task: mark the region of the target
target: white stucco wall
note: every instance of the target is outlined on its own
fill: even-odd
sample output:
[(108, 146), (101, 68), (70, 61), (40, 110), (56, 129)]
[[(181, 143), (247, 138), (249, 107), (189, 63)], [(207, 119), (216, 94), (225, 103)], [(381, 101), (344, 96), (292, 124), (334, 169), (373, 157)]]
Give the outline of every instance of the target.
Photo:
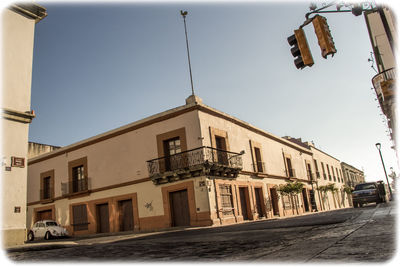
[(24, 17), (8, 9), (4, 9), (2, 13), (2, 27), (3, 31), (2, 42), (3, 42), (2, 53), (3, 64), (2, 71), (2, 84), (3, 88), (2, 93), (2, 107), (16, 110), (24, 112), (30, 110), (31, 87), (33, 51), (34, 33), (35, 21)]
[[(2, 26), (2, 74), (1, 83), (2, 87), (1, 104), (1, 108), (6, 108), (22, 112), (30, 111), (32, 64), (35, 21), (24, 17), (8, 9), (3, 9), (1, 14)], [(3, 241), (5, 245), (9, 245), (22, 244), (25, 238), (26, 214), (27, 168), (12, 167), (10, 172), (4, 169), (11, 166), (11, 156), (25, 158), (25, 165), (26, 165), (29, 124), (9, 120), (1, 119), (1, 129), (2, 149), (1, 153), (2, 163), (2, 185), (2, 223), (1, 228), (4, 234)], [(20, 212), (15, 213), (15, 207), (20, 207)]]

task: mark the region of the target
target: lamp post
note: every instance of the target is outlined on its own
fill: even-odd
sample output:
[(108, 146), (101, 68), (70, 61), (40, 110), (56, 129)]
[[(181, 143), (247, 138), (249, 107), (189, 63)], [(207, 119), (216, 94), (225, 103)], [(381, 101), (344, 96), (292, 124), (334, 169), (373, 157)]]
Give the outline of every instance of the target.
[(379, 143), (377, 143), (375, 144), (379, 152), (380, 156), (384, 171), (388, 186), (390, 194), (390, 199), (391, 201), (393, 197), (391, 188), (388, 178), (386, 170), (383, 159), (381, 151), (381, 144)]

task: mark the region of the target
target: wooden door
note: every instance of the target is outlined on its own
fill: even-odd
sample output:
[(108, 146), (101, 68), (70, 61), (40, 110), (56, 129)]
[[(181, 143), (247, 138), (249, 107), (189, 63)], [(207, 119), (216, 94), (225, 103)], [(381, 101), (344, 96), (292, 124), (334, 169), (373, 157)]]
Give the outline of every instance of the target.
[(125, 200), (121, 201), (118, 202), (119, 212), (120, 231), (133, 231), (134, 229), (133, 210), (132, 204), (132, 200), (130, 198), (129, 200)]
[(165, 168), (166, 171), (172, 171), (178, 168), (177, 163), (176, 157), (174, 157), (175, 154), (183, 152), (181, 150), (181, 143), (179, 137), (176, 137), (171, 139), (163, 141), (164, 150)]
[(217, 157), (218, 163), (224, 165), (228, 165), (228, 156), (226, 150), (227, 150), (226, 141), (224, 137), (216, 136), (215, 135), (215, 139), (217, 151)]
[(109, 232), (109, 214), (108, 203), (104, 203), (106, 204), (100, 204), (96, 206), (97, 216), (97, 232), (100, 233), (105, 233)]
[(42, 210), (44, 211), (39, 211), (37, 214), (37, 221), (44, 220), (50, 220), (54, 219), (52, 217), (52, 210)]
[(305, 212), (306, 212), (310, 211), (309, 206), (309, 204), (307, 196), (307, 189), (303, 188), (302, 190), (302, 194), (303, 198), (304, 208)]
[(279, 214), (278, 197), (277, 192), (275, 188), (271, 188), (270, 191), (270, 195), (272, 204), (273, 214), (275, 215), (279, 215)]
[(256, 206), (257, 211), (259, 215), (259, 217), (264, 217), (263, 209), (262, 208), (263, 198), (262, 193), (262, 189), (260, 188), (255, 188), (254, 191), (255, 189)]
[(169, 193), (170, 198), (171, 218), (172, 227), (173, 226), (189, 226), (190, 224), (190, 215), (188, 202), (188, 198), (187, 189), (179, 191)]
[(247, 188), (241, 187), (239, 187), (240, 198), (240, 202), (241, 206), (242, 214), (244, 220), (248, 220), (249, 219), (247, 205), (246, 192)]

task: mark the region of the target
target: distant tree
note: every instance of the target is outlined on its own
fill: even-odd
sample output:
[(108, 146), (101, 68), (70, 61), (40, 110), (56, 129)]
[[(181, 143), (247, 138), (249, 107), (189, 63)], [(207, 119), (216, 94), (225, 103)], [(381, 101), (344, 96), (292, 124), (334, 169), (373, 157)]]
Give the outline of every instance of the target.
[(294, 205), (298, 214), (298, 204), (296, 200), (298, 200), (297, 195), (302, 192), (302, 190), (304, 186), (301, 182), (295, 181), (297, 182), (292, 182), (290, 181), (285, 184), (279, 185), (279, 188), (278, 186), (277, 190), (281, 195), (288, 196), (290, 197), (292, 204), (292, 210)]
[(328, 208), (330, 211), (330, 205), (327, 193), (329, 191), (328, 186), (321, 185), (323, 186), (320, 186), (316, 189), (319, 191), (323, 193), (323, 200), (324, 204), (326, 200), (328, 204)]
[(353, 188), (347, 185), (344, 185), (343, 188), (343, 190), (347, 195), (349, 202), (350, 206), (352, 206), (352, 197), (351, 195)]

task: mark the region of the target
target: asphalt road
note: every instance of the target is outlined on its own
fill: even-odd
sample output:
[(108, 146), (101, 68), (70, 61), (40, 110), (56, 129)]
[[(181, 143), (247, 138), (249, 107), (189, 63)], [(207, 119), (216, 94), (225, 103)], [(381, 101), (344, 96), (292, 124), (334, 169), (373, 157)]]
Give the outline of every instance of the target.
[(156, 262), (256, 262), (291, 263), (332, 263), (365, 262), (369, 263), (384, 262), (391, 260), (395, 253), (395, 212), (394, 203), (389, 204), (371, 205), (363, 208), (339, 210), (283, 219), (266, 220), (219, 227), (186, 229), (141, 235), (118, 235), (86, 239), (72, 239), (67, 242), (61, 241), (56, 241), (44, 246), (27, 246), (22, 248), (9, 249), (6, 254), (10, 260), (20, 262), (42, 262), (89, 261), (93, 262), (116, 261)]

